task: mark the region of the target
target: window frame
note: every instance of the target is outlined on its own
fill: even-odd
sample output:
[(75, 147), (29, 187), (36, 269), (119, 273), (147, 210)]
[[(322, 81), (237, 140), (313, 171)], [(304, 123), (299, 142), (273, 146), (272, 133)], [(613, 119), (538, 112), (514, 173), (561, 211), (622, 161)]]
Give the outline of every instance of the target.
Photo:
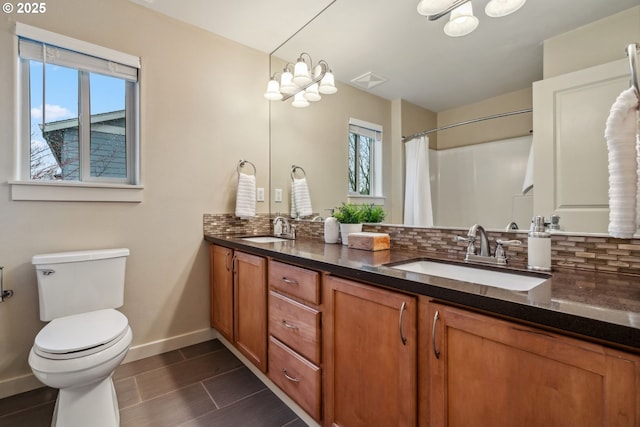
[[(349, 198), (382, 198), (382, 152), (383, 126), (354, 118), (349, 118), (349, 130), (348, 141), (350, 141), (352, 134), (368, 137), (374, 140), (370, 152), (370, 159), (369, 163), (370, 169), (370, 178), (369, 194), (361, 194), (358, 192), (354, 192), (348, 189), (348, 194)], [(359, 153), (356, 153), (356, 165), (357, 165)], [(356, 137), (356, 141), (360, 138)]]
[[(15, 90), (16, 106), (15, 156), (14, 181), (9, 181), (13, 200), (90, 201), (107, 201), (138, 202), (142, 201), (142, 190), (140, 170), (140, 99), (140, 77), (141, 61), (138, 57), (16, 22), (15, 33), (15, 55), (16, 61)], [(125, 125), (127, 178), (92, 177), (90, 169), (90, 155), (80, 155), (81, 171), (80, 181), (66, 180), (32, 180), (30, 174), (30, 93), (29, 63), (32, 59), (20, 57), (19, 38), (32, 40), (79, 54), (80, 58), (93, 57), (110, 64), (122, 64), (137, 71), (135, 80), (125, 78)], [(79, 120), (80, 132), (85, 133), (84, 141), (79, 145), (79, 150), (88, 149), (90, 143), (91, 118), (89, 114), (89, 75), (94, 70), (71, 67), (79, 71)], [(82, 117), (88, 117), (85, 121)]]

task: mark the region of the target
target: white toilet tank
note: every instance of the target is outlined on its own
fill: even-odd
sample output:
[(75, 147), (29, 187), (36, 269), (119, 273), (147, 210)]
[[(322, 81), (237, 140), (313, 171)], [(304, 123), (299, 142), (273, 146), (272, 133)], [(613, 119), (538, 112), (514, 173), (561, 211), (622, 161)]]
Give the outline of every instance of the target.
[(117, 308), (123, 305), (126, 257), (130, 254), (129, 249), (120, 249), (108, 249), (79, 251), (43, 254), (33, 256), (32, 263), (36, 268), (39, 296), (40, 320), (47, 321), (69, 315), (83, 313), (106, 308)]

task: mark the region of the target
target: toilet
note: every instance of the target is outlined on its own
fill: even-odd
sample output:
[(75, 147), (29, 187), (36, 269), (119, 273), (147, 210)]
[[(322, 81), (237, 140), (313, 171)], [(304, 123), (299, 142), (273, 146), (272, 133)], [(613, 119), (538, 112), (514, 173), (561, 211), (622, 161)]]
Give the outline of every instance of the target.
[(49, 322), (37, 335), (29, 355), (29, 364), (35, 376), (45, 385), (59, 389), (53, 417), (52, 426), (69, 427), (110, 427), (119, 425), (119, 409), (111, 375), (125, 357), (132, 342), (132, 333), (127, 317), (115, 309), (123, 305), (125, 268), (129, 249), (104, 249), (35, 255), (32, 259), (37, 275), (40, 319)]

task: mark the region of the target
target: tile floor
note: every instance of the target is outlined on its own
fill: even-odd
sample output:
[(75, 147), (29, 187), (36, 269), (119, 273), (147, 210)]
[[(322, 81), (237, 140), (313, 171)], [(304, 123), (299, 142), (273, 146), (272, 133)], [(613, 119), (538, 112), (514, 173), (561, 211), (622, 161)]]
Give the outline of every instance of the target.
[[(217, 339), (122, 365), (115, 371), (114, 380), (120, 407), (121, 427), (164, 426), (196, 427), (201, 426), (229, 427), (244, 426), (261, 427), (298, 427), (307, 426)], [(0, 400), (0, 427), (27, 427), (50, 426), (57, 390), (45, 387)]]

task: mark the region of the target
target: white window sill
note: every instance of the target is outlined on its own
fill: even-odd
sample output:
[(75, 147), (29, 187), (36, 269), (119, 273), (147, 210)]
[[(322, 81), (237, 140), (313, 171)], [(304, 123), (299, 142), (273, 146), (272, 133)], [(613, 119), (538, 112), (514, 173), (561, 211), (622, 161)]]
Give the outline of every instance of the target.
[(30, 181), (8, 181), (11, 188), (11, 196), (13, 201), (76, 201), (99, 202), (142, 202), (143, 196), (143, 186), (139, 185), (95, 183)]
[(348, 202), (359, 203), (365, 203), (369, 204), (384, 205), (385, 201), (385, 196), (377, 196), (359, 195), (349, 194), (348, 197)]

